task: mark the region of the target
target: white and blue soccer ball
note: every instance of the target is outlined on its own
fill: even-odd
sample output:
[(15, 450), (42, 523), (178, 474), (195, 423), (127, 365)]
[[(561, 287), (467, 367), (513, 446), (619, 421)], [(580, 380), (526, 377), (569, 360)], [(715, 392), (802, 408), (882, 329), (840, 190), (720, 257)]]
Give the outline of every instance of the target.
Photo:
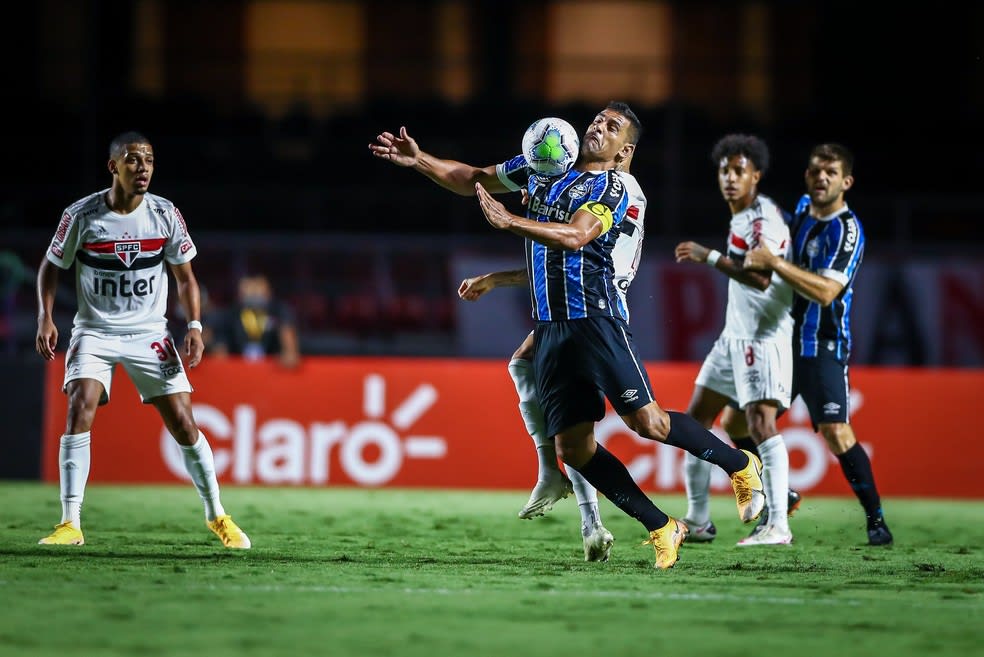
[(546, 117), (535, 121), (525, 132), (522, 142), (522, 151), (529, 167), (537, 174), (545, 176), (559, 176), (569, 171), (576, 161), (579, 153), (579, 135), (570, 123), (562, 119), (554, 117)]

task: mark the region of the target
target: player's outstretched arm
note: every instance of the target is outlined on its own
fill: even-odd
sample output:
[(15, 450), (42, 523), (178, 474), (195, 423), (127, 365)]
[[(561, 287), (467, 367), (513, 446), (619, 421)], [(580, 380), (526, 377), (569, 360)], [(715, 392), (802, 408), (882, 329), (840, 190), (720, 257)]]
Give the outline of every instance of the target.
[(53, 308), (60, 269), (46, 258), (42, 259), (37, 276), (38, 328), (36, 336), (36, 350), (46, 361), (54, 358), (58, 337), (58, 331), (53, 319)]
[(399, 166), (412, 168), (446, 189), (463, 196), (474, 195), (474, 184), (479, 181), (495, 194), (509, 191), (498, 179), (495, 165), (480, 168), (454, 160), (442, 159), (421, 150), (418, 144), (408, 133), (405, 127), (401, 127), (398, 135), (388, 132), (384, 132), (377, 136), (376, 143), (369, 144), (369, 148), (373, 155), (393, 163)]
[(459, 297), (466, 301), (474, 301), (489, 291), (498, 287), (510, 286), (514, 287), (526, 284), (528, 280), (527, 272), (524, 268), (515, 270), (501, 271), (464, 279), (459, 287), (458, 292)]
[[(189, 321), (200, 320), (200, 290), (190, 262), (169, 265), (177, 284), (178, 299), (182, 306)], [(204, 351), (204, 345), (201, 329), (188, 329), (184, 341), (184, 350), (189, 367), (195, 368), (201, 361)]]

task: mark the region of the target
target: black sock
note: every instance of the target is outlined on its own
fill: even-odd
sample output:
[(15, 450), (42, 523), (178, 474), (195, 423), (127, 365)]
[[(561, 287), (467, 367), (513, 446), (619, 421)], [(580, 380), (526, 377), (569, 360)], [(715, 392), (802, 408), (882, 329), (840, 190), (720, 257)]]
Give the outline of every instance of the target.
[(666, 439), (666, 444), (684, 449), (698, 458), (720, 466), (730, 475), (748, 465), (748, 460), (739, 450), (727, 445), (689, 415), (674, 411), (668, 411), (671, 421), (670, 431)]
[(842, 469), (847, 480), (864, 509), (869, 527), (883, 522), (880, 498), (876, 488), (873, 473), (868, 455), (860, 444), (856, 443), (853, 447), (838, 456)]
[(731, 438), (731, 440), (735, 445), (739, 449), (745, 450), (759, 456), (758, 449), (752, 438), (748, 435), (743, 437), (735, 438)]
[(661, 528), (667, 524), (669, 517), (656, 506), (640, 488), (632, 478), (624, 464), (598, 443), (595, 453), (589, 461), (576, 470), (591, 484), (617, 507), (628, 515), (638, 520), (650, 531)]

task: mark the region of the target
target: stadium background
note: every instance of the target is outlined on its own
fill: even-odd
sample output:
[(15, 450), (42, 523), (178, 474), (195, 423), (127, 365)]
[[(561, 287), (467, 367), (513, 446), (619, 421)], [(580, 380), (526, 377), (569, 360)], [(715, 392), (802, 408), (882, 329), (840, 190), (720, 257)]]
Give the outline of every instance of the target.
[[(381, 442), (349, 440), (366, 410), (367, 389), (436, 390), (431, 437), (463, 431), (462, 442), (489, 439), (516, 447), (518, 467), (532, 468), (504, 368), (505, 359), (530, 326), (524, 292), (504, 292), (466, 306), (453, 293), (462, 276), (519, 263), (517, 238), (492, 232), (471, 199), (453, 197), (417, 175), (372, 159), (365, 148), (378, 132), (406, 125), (427, 151), (479, 164), (500, 161), (517, 151), (523, 128), (540, 115), (559, 115), (582, 127), (610, 98), (630, 101), (647, 128), (632, 168), (650, 198), (643, 264), (630, 296), (634, 329), (661, 398), (685, 405), (692, 372), (723, 321), (724, 280), (708, 270), (675, 266), (669, 254), (680, 238), (718, 243), (726, 218), (707, 153), (725, 131), (756, 132), (770, 143), (774, 164), (761, 189), (789, 208), (799, 195), (808, 147), (820, 141), (841, 141), (857, 152), (856, 186), (847, 199), (863, 220), (869, 241), (857, 297), (855, 365), (866, 401), (855, 418), (874, 447), (879, 472), (904, 472), (906, 447), (930, 436), (966, 453), (981, 449), (972, 435), (971, 392), (984, 388), (984, 271), (978, 225), (984, 210), (979, 153), (984, 9), (965, 5), (930, 14), (904, 5), (860, 15), (852, 3), (742, 2), (489, 2), (141, 1), (129, 2), (47, 0), (20, 7), (16, 31), (4, 39), (8, 100), (0, 214), (6, 227), (0, 250), (0, 334), (10, 448), (0, 466), (4, 478), (36, 478), (50, 467), (65, 400), (55, 391), (45, 404), (45, 368), (32, 350), (36, 320), (32, 277), (62, 210), (72, 200), (108, 184), (104, 165), (108, 140), (120, 130), (139, 129), (154, 140), (158, 166), (152, 190), (178, 203), (200, 248), (195, 271), (216, 306), (231, 300), (240, 273), (261, 269), (297, 311), (306, 366), (289, 375), (236, 363), (232, 372), (202, 369), (195, 400), (234, 420), (245, 406), (275, 426), (254, 441), (282, 450), (266, 455), (287, 484), (361, 483), (345, 474), (320, 480), (290, 474), (292, 430), (301, 425), (308, 446), (313, 424), (346, 424), (336, 449), (362, 444), (366, 461), (386, 454)], [(142, 442), (164, 468), (155, 426), (133, 432), (153, 412), (146, 416), (101, 419), (102, 439)], [(273, 383), (323, 412), (290, 416), (255, 405)], [(449, 381), (493, 392), (451, 405), (442, 395)], [(57, 303), (63, 347), (70, 328), (73, 294), (69, 283)], [(945, 494), (984, 497), (970, 471), (947, 475), (966, 484)], [(114, 386), (113, 414), (134, 405), (126, 381)], [(228, 379), (250, 382), (238, 400), (213, 394)], [(470, 420), (477, 406), (497, 420), (475, 433)], [(391, 369), (409, 359), (420, 381), (401, 380)], [(933, 494), (910, 475), (911, 490), (887, 487), (886, 494)], [(421, 484), (437, 472), (412, 474)], [(347, 379), (331, 372), (354, 366)]]

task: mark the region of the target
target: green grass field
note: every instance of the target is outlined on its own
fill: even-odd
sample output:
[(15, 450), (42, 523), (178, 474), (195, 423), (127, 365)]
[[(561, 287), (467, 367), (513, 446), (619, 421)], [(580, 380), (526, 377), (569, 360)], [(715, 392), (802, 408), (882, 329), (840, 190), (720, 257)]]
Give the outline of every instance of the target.
[[(3, 533), (0, 537), (0, 653), (4, 655), (142, 656), (167, 655), (494, 656), (736, 655), (828, 656), (833, 655), (981, 655), (984, 650), (984, 502), (887, 499), (884, 505), (897, 542), (892, 548), (866, 548), (862, 511), (853, 498), (807, 498), (791, 524), (797, 540), (791, 547), (738, 548), (733, 544), (749, 530), (737, 520), (732, 497), (715, 497), (714, 518), (720, 532), (715, 544), (684, 546), (676, 568), (657, 572), (642, 527), (602, 500), (602, 513), (617, 539), (610, 563), (584, 563), (574, 499), (562, 501), (549, 516), (522, 522), (515, 515), (528, 493), (326, 489), (224, 488), (223, 503), (254, 541), (252, 551), (225, 550), (205, 527), (200, 503), (192, 487), (89, 487), (84, 512), (85, 547), (54, 547), (35, 544), (60, 518), (57, 485), (0, 482)], [(666, 512), (681, 516), (686, 507), (683, 495), (655, 498)]]

